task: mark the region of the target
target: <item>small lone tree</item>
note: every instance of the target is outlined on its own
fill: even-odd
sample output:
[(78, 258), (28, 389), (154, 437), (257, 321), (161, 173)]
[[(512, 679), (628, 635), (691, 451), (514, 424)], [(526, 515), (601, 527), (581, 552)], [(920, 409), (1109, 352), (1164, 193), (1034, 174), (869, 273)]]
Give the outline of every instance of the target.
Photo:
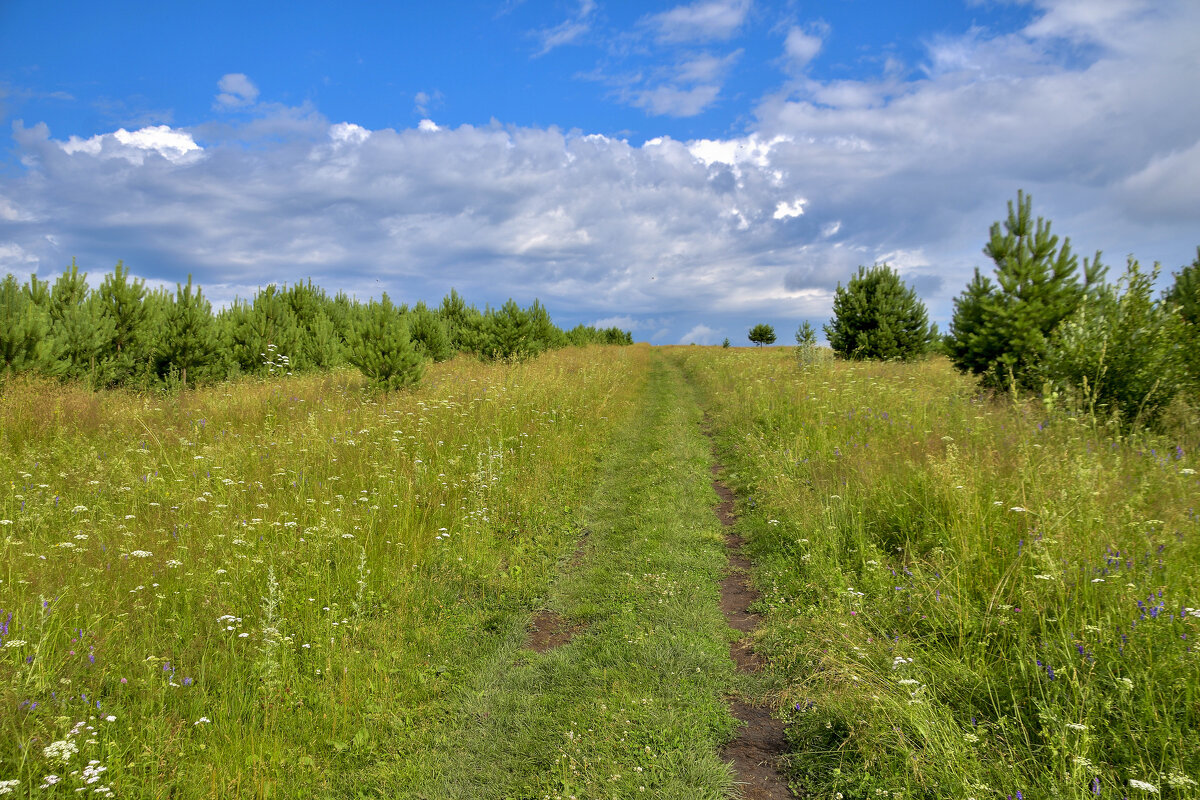
[(817, 360), (817, 338), (816, 331), (806, 319), (794, 334), (797, 345), (795, 352), (798, 360), (801, 365), (811, 364)]
[(1017, 387), (1038, 390), (1046, 377), (1044, 369), (1049, 339), (1057, 326), (1079, 308), (1089, 287), (1103, 275), (1099, 252), (1091, 264), (1085, 259), (1083, 285), (1076, 280), (1077, 258), (1071, 252), (1069, 238), (1060, 245), (1058, 237), (1051, 234), (1051, 224), (1040, 217), (1034, 222), (1031, 213), (1032, 198), (1019, 191), (1015, 207), (1009, 200), (1007, 221), (993, 224), (984, 253), (994, 261), (996, 284), (976, 270), (973, 280), (955, 301), (955, 310), (950, 329), (949, 355), (957, 368), (979, 375), (985, 384), (995, 388)]
[(765, 344), (770, 345), (776, 341), (776, 336), (772, 326), (765, 324), (757, 324), (749, 330), (748, 337), (750, 341), (761, 347)]
[(722, 347), (727, 349), (731, 346), (730, 341), (728, 337), (724, 337), (722, 344)]
[(903, 283), (897, 273), (886, 264), (878, 264), (868, 269), (861, 266), (845, 287), (838, 285), (833, 303), (834, 317), (824, 329), (832, 350), (843, 359), (911, 360), (924, 355), (930, 347), (930, 332), (926, 308), (914, 291)]

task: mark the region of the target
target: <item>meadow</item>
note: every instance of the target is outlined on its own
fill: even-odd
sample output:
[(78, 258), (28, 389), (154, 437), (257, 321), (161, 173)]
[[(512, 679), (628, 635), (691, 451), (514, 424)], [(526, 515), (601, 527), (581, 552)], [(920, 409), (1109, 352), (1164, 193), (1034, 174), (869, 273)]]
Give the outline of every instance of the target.
[(487, 365), (465, 358), (431, 367), (420, 389), (381, 395), (365, 393), (358, 373), (240, 381), (177, 394), (95, 391), (49, 382), (9, 381), (0, 400), (0, 551), (0, 793), (140, 797), (293, 797), (354, 795), (357, 769), (388, 754), (395, 782), (421, 785), (437, 756), (435, 720), (480, 653), (525, 621), (564, 553), (569, 554), (582, 527), (579, 512), (598, 458), (614, 430), (626, 423), (646, 349), (613, 349), (601, 358), (592, 348), (567, 350), (525, 364)]
[[(1126, 434), (1047, 403), (989, 397), (945, 363), (798, 362), (791, 349), (650, 348), (559, 349), (524, 362), (486, 364), (465, 356), (430, 366), (420, 387), (379, 394), (346, 369), (313, 376), (247, 378), (183, 392), (92, 391), (76, 385), (16, 377), (0, 387), (0, 795), (40, 797), (737, 797), (719, 749), (736, 728), (725, 702), (737, 694), (770, 704), (788, 724), (787, 771), (797, 797), (1196, 797), (1200, 772), (1197, 630), (1200, 626), (1199, 426), (1179, 412), (1163, 433)], [(763, 622), (752, 635), (767, 668), (751, 679), (734, 675), (716, 587), (725, 563), (707, 468), (717, 459), (737, 494), (738, 529), (748, 540)], [(570, 643), (543, 654), (525, 646), (532, 616), (555, 610), (575, 634)], [(700, 429), (705, 416), (718, 452)]]
[(802, 366), (783, 348), (771, 352), (686, 350), (686, 370), (705, 392), (754, 557), (765, 619), (755, 644), (770, 660), (777, 686), (775, 704), (789, 724), (791, 784), (817, 797), (1195, 797), (1200, 776), (1200, 654), (1195, 650), (1200, 626), (1200, 487), (1197, 427), (1182, 409), (1166, 433), (1126, 435), (1051, 403), (987, 397), (939, 358), (913, 365), (828, 361)]

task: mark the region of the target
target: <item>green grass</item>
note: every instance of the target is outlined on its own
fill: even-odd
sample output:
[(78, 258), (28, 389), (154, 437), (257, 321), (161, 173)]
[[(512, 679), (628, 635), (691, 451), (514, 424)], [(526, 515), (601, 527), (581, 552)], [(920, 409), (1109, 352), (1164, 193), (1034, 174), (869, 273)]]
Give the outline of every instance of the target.
[[(432, 367), (420, 389), (373, 397), (349, 373), (228, 384), (180, 394), (93, 393), (65, 385), (11, 381), (0, 389), (0, 786), (17, 796), (226, 797), (551, 798), (720, 798), (736, 794), (718, 749), (735, 731), (724, 697), (739, 692), (770, 701), (789, 724), (792, 785), (812, 797), (1145, 797), (1196, 797), (1200, 775), (1200, 630), (1200, 517), (1196, 422), (1180, 416), (1174, 434), (1121, 436), (1043, 405), (985, 398), (940, 360), (911, 365), (798, 362), (788, 350), (635, 347), (556, 351), (529, 363), (487, 366), (464, 359)], [(710, 444), (698, 427), (703, 407), (733, 488), (765, 619), (754, 638), (769, 667), (755, 678), (734, 675), (716, 588), (726, 562), (709, 482)], [(570, 643), (540, 655), (524, 647), (529, 618), (544, 607), (580, 626)]]
[[(0, 397), (0, 632), (0, 781), (18, 780), (17, 792), (52, 792), (143, 797), (380, 796), (356, 777), (386, 757), (398, 783), (420, 788), (440, 766), (435, 747), (460, 692), (540, 601), (582, 527), (582, 508), (615, 432), (625, 426), (646, 373), (647, 348), (560, 351), (528, 364), (489, 367), (465, 359), (433, 368), (421, 389), (372, 399), (349, 374), (230, 384), (174, 396), (88, 392), (68, 386), (11, 382)], [(83, 766), (105, 768), (91, 784)]]
[(656, 356), (637, 416), (617, 438), (586, 514), (589, 532), (577, 563), (566, 566), (546, 597), (546, 606), (581, 627), (567, 645), (539, 654), (523, 648), (525, 630), (513, 627), (487, 670), (481, 672), (463, 706), (466, 722), (454, 738), (461, 744), (449, 752), (445, 787), (427, 796), (463, 798), (727, 798), (733, 778), (716, 751), (732, 735), (734, 723), (723, 697), (733, 674), (728, 652), (731, 633), (718, 608), (718, 582), (726, 563), (708, 472), (712, 452), (699, 427), (700, 412), (677, 369)]
[(1036, 404), (986, 399), (942, 360), (913, 365), (846, 363), (798, 365), (791, 353), (681, 349), (675, 355), (705, 394), (739, 503), (767, 619), (759, 641), (782, 688), (776, 702), (788, 715), (793, 785), (815, 797), (1096, 797), (1149, 796), (1194, 797), (1200, 777), (1200, 657), (1195, 648), (1200, 626), (1200, 516), (1194, 427), (1170, 435), (1115, 438), (1086, 422)]

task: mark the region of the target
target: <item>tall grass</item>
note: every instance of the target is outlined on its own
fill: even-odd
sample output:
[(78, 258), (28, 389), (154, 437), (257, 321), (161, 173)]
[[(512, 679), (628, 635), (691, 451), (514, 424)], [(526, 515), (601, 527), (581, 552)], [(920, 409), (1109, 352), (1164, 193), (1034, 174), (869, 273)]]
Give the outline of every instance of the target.
[(790, 724), (794, 784), (816, 797), (1195, 797), (1200, 776), (1200, 655), (1195, 648), (1200, 626), (1200, 489), (1195, 432), (1117, 437), (1090, 422), (1034, 404), (986, 398), (940, 359), (916, 365), (845, 363), (798, 365), (788, 352), (679, 350), (689, 372), (707, 393), (751, 539), (768, 617), (758, 642), (783, 682), (778, 702)]
[(388, 754), (397, 785), (421, 783), (446, 693), (461, 685), (510, 615), (522, 613), (544, 592), (556, 561), (571, 549), (593, 468), (645, 374), (644, 348), (567, 349), (524, 364), (487, 366), (465, 359), (431, 367), (423, 388), (380, 396), (363, 393), (361, 379), (346, 372), (311, 377), (238, 382), (172, 396), (90, 391), (49, 383), (10, 381), (0, 395), (0, 767), (0, 791), (134, 797), (223, 797), (318, 796), (351, 791), (357, 768)]

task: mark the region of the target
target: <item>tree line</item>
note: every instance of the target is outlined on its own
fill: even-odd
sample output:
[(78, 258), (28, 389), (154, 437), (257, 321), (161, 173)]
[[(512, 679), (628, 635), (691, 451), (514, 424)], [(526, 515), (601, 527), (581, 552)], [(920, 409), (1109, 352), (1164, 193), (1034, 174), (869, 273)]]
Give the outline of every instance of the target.
[[(835, 292), (832, 320), (822, 328), (835, 355), (847, 359), (912, 360), (934, 352), (945, 353), (959, 370), (977, 376), (984, 388), (1015, 394), (1040, 394), (1048, 403), (1059, 397), (1072, 399), (1087, 412), (1113, 418), (1126, 427), (1154, 424), (1178, 396), (1194, 404), (1200, 399), (1200, 247), (1195, 260), (1175, 273), (1171, 285), (1156, 298), (1154, 288), (1161, 269), (1157, 263), (1147, 271), (1131, 256), (1123, 273), (1112, 282), (1099, 252), (1081, 263), (1067, 239), (1060, 241), (1045, 218), (1032, 216), (1032, 198), (1020, 191), (1015, 202), (1009, 201), (1007, 219), (993, 225), (983, 251), (995, 265), (991, 277), (976, 269), (972, 280), (956, 299), (949, 332), (943, 336), (929, 323), (926, 306), (886, 263), (863, 268)], [(816, 330), (806, 321), (795, 334), (801, 361), (811, 361), (816, 353)], [(756, 326), (750, 340), (764, 342), (767, 333)]]
[(374, 387), (392, 389), (418, 382), (426, 363), (465, 353), (487, 360), (522, 359), (565, 345), (632, 344), (632, 334), (615, 327), (603, 329), (580, 325), (565, 331), (554, 325), (545, 307), (537, 300), (524, 309), (511, 299), (498, 308), (477, 309), (452, 289), (438, 307), (394, 305), (387, 295), (364, 303), (339, 292), (331, 296), (311, 282), (266, 286), (250, 300), (238, 300), (217, 312), (190, 276), (173, 291), (147, 288), (144, 280), (133, 278), (120, 261), (93, 292), (74, 260), (53, 284), (34, 275), (23, 284), (10, 274), (0, 283), (0, 373), (28, 373), (84, 381), (95, 387), (183, 387), (245, 375), (267, 375), (330, 369), (348, 364), (359, 368)]

